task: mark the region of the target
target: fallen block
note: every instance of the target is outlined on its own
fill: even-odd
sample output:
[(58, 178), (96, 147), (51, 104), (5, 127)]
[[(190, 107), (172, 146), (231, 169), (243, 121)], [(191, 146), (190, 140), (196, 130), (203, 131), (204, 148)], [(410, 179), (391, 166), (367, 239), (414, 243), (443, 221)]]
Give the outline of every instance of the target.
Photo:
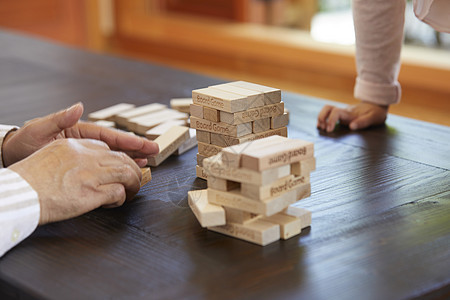
[(220, 206), (215, 205), (208, 202), (206, 190), (195, 190), (188, 192), (188, 203), (191, 209), (202, 227), (215, 226), (223, 225), (226, 223), (225, 214), (225, 210)]
[(157, 166), (160, 164), (172, 154), (180, 147), (182, 143), (189, 139), (189, 128), (182, 126), (174, 126), (163, 134), (153, 141), (158, 144), (160, 152), (154, 156), (148, 157), (148, 166)]

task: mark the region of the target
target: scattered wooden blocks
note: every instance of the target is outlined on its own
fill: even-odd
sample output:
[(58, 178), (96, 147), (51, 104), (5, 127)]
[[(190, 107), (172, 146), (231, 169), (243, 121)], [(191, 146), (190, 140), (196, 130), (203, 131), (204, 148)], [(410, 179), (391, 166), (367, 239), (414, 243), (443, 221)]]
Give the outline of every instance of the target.
[(112, 121), (102, 120), (101, 120), (94, 121), (95, 124), (103, 127), (110, 128), (114, 128), (116, 127), (116, 123)]
[(128, 124), (128, 128), (132, 131), (136, 133), (141, 135), (145, 135), (148, 130), (156, 126), (169, 120), (188, 120), (188, 114), (179, 112), (175, 110), (169, 109), (158, 111), (153, 113), (130, 119), (130, 123)]
[(184, 120), (170, 120), (165, 122), (164, 122), (152, 128), (145, 132), (145, 137), (146, 137), (151, 140), (155, 139), (169, 130), (171, 127), (176, 126), (182, 126), (186, 125), (186, 121)]
[(119, 127), (127, 128), (127, 125), (131, 119), (144, 115), (153, 113), (167, 108), (167, 106), (159, 103), (154, 103), (142, 106), (122, 112), (118, 114), (114, 117), (114, 121), (117, 123)]
[(192, 103), (192, 98), (175, 98), (170, 100), (170, 106), (171, 108), (180, 112), (186, 113), (190, 113), (190, 106)]
[(108, 121), (114, 121), (114, 117), (118, 114), (132, 109), (135, 108), (135, 105), (127, 103), (121, 103), (116, 105), (94, 112), (90, 113), (88, 116), (88, 120), (91, 121), (105, 120)]
[[(292, 204), (311, 195), (310, 172), (315, 166), (315, 160), (313, 156), (313, 144), (309, 142), (277, 136), (271, 136), (266, 138), (224, 148), (217, 154), (206, 158), (202, 156), (197, 166), (197, 176), (206, 177), (208, 185), (207, 191), (205, 196), (206, 202), (223, 208), (225, 212), (225, 225), (207, 227), (211, 230), (261, 245), (265, 245), (280, 239), (288, 239), (300, 233), (302, 229), (311, 225), (311, 213)], [(199, 148), (204, 147), (203, 143), (199, 143)]]

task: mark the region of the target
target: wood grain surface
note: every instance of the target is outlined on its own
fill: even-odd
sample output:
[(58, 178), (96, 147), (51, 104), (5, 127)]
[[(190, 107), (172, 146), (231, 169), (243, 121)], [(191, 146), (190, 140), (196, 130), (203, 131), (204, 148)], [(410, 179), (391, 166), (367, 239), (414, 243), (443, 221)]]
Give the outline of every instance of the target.
[[(342, 126), (331, 134), (324, 134), (315, 129), (317, 114), (327, 101), (284, 92), (282, 98), (290, 112), (289, 137), (305, 139), (315, 143), (317, 169), (311, 175), (312, 195), (298, 204), (312, 211), (312, 226), (293, 238), (262, 247), (203, 229), (196, 220), (187, 203), (188, 190), (206, 188), (206, 182), (195, 177), (196, 147), (180, 156), (172, 156), (161, 165), (152, 169), (152, 181), (144, 186), (133, 201), (115, 209), (100, 209), (71, 220), (40, 226), (29, 238), (0, 258), (0, 298), (49, 299), (384, 299), (448, 298), (450, 292), (450, 128), (389, 115), (386, 125), (370, 130), (351, 132)], [(85, 106), (85, 120), (88, 113), (122, 102), (142, 105), (154, 102), (166, 104), (173, 98), (189, 97), (192, 90), (225, 81), (154, 65), (70, 49), (6, 32), (0, 32), (0, 123), (20, 125), (27, 120), (48, 114), (82, 100)]]

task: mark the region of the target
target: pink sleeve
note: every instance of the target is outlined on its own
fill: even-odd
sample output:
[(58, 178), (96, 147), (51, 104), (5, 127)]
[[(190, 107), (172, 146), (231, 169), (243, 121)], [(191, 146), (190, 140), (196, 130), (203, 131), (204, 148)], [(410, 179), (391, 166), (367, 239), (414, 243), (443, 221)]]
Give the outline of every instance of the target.
[(397, 79), (400, 67), (400, 54), (403, 41), (404, 14), (405, 12), (405, 0), (353, 0), (353, 14), (355, 27), (356, 43), (356, 62), (358, 75), (354, 90), (354, 96), (358, 99), (382, 105), (388, 105), (398, 103), (401, 97), (401, 88)]

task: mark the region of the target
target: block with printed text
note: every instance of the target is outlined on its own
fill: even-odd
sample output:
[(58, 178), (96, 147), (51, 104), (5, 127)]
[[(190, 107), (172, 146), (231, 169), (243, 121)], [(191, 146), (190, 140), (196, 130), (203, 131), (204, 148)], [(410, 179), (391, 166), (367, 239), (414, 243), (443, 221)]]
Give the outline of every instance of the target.
[[(225, 213), (225, 224), (208, 226), (209, 230), (261, 245), (266, 245), (281, 239), (285, 240), (301, 234), (302, 229), (311, 225), (311, 212), (298, 206), (297, 202), (311, 195), (310, 172), (315, 169), (315, 164), (313, 143), (297, 139), (290, 139), (280, 136), (270, 136), (265, 138), (247, 142), (221, 149), (217, 154), (209, 157), (200, 156), (202, 166), (197, 166), (197, 174), (207, 178), (208, 187), (204, 196), (207, 202), (214, 206), (223, 208)], [(194, 214), (199, 213), (193, 210)]]

